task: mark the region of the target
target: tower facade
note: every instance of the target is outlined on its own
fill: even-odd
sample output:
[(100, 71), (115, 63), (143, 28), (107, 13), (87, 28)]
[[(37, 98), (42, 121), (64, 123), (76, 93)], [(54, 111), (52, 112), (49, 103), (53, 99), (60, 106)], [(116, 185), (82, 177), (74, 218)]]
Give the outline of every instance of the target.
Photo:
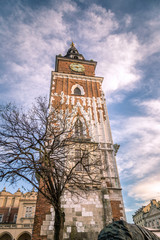
[[(72, 123), (75, 125), (75, 133), (81, 141), (82, 131), (84, 126), (87, 145), (88, 139), (92, 142), (97, 143), (98, 149), (98, 155), (101, 166), (101, 169), (99, 173), (100, 185), (96, 186), (89, 190), (85, 196), (75, 197), (70, 193), (65, 192), (62, 201), (62, 207), (64, 208), (65, 216), (64, 239), (82, 239), (87, 240), (91, 239), (96, 240), (99, 232), (105, 225), (113, 220), (123, 219), (125, 220), (124, 208), (116, 162), (109, 120), (107, 110), (105, 97), (102, 88), (103, 77), (99, 77), (95, 76), (96, 62), (92, 60), (90, 61), (86, 60), (78, 51), (72, 43), (70, 48), (65, 56), (56, 56), (55, 70), (51, 75), (50, 104), (51, 107), (55, 105), (58, 101), (67, 108), (72, 115), (74, 115)], [(33, 233), (33, 240), (42, 240), (53, 239), (53, 232), (54, 212), (50, 205), (46, 203), (45, 199), (39, 195), (37, 202), (35, 225)], [(75, 158), (78, 153), (75, 148)]]

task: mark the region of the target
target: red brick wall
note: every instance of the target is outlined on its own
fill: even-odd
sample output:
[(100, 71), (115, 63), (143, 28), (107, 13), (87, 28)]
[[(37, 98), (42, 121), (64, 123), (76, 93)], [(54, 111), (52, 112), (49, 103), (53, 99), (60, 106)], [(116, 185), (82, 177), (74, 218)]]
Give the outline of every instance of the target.
[(114, 220), (120, 220), (121, 217), (123, 217), (123, 213), (120, 211), (124, 209), (121, 207), (121, 201), (111, 200), (111, 205), (113, 217)]
[[(59, 59), (57, 65), (57, 71), (63, 73), (76, 74), (90, 76), (95, 76), (95, 63), (89, 62), (88, 64), (84, 62), (79, 62), (75, 60), (74, 62), (72, 61), (67, 60), (66, 62), (65, 58), (63, 61), (63, 59)], [(70, 65), (71, 63), (75, 63), (73, 62), (83, 65), (85, 67), (85, 71), (81, 73), (80, 72), (76, 72), (72, 70), (71, 71)]]
[(43, 223), (43, 221), (45, 221), (46, 214), (49, 214), (50, 212), (50, 205), (47, 201), (42, 194), (38, 193), (36, 208), (35, 216), (34, 221), (33, 232), (32, 236), (32, 240), (47, 240), (47, 236), (40, 236), (41, 227)]
[(99, 97), (101, 96), (100, 87), (100, 83), (98, 82), (83, 80), (77, 80), (68, 78), (62, 78), (58, 77), (54, 80), (55, 84), (55, 89), (51, 91), (53, 92), (51, 93), (56, 93), (60, 94), (62, 90), (63, 91), (65, 95), (72, 95), (71, 92), (72, 86), (76, 84), (78, 84), (84, 88), (85, 93), (84, 97)]

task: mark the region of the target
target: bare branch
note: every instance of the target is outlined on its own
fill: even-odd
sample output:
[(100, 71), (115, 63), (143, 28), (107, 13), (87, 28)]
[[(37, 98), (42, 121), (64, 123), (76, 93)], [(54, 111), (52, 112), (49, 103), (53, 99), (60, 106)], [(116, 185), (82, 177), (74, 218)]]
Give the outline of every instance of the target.
[(79, 120), (74, 125), (72, 122), (73, 117), (63, 105), (58, 105), (56, 108), (48, 109), (48, 105), (46, 99), (41, 97), (37, 99), (35, 104), (27, 112), (23, 108), (19, 109), (11, 104), (3, 107), (1, 112), (0, 129), (0, 180), (10, 181), (11, 184), (22, 179), (32, 184), (53, 206), (55, 210), (61, 212), (61, 198), (66, 190), (78, 195), (80, 190), (84, 191), (97, 183), (99, 187), (100, 181), (97, 174), (100, 170), (100, 166), (98, 145), (92, 142), (87, 136), (87, 134), (82, 134), (84, 130)]

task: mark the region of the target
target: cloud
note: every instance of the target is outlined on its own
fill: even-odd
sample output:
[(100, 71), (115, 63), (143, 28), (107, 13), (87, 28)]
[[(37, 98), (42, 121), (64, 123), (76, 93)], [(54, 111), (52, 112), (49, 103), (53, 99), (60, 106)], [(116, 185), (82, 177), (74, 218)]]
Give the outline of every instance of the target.
[[(118, 130), (114, 131), (114, 135), (116, 136), (116, 140), (120, 143), (125, 144), (121, 151), (119, 157), (119, 163), (121, 167), (122, 175), (123, 177), (130, 178), (136, 177), (137, 179), (143, 177), (148, 174), (155, 171), (159, 165), (160, 145), (160, 129), (159, 122), (155, 118), (147, 117), (130, 117), (126, 119), (121, 119), (118, 125), (122, 127)], [(130, 171), (131, 175), (127, 173)]]
[[(88, 54), (95, 60), (98, 61), (97, 69), (97, 73), (104, 77), (103, 88), (105, 92), (111, 92), (122, 89), (129, 91), (135, 87), (135, 83), (140, 80), (142, 74), (140, 70), (136, 69), (136, 64), (142, 59), (142, 55), (140, 49), (140, 44), (136, 35), (131, 32), (120, 32), (121, 27), (115, 15), (111, 10), (107, 10), (93, 3), (86, 11), (81, 19), (78, 20), (78, 37), (83, 44), (83, 48), (87, 50)], [(131, 23), (132, 20), (130, 15), (125, 15), (121, 23), (127, 26)]]
[(100, 61), (99, 67), (99, 71), (103, 72), (102, 73), (102, 76), (104, 76), (104, 81), (103, 88), (105, 92), (112, 92), (114, 91), (123, 89), (124, 90), (131, 91), (134, 87), (135, 89), (135, 83), (140, 80), (141, 76), (141, 72), (135, 68), (137, 63), (141, 58), (140, 54), (136, 54), (139, 50), (139, 44), (137, 39), (136, 36), (131, 33), (128, 34), (118, 34), (110, 35), (104, 43), (103, 48), (102, 46), (103, 52), (103, 59), (101, 63)]
[(133, 212), (135, 210), (130, 208), (125, 208), (125, 212), (128, 213), (129, 212)]
[(115, 142), (122, 144), (117, 157), (120, 175), (122, 180), (127, 183), (132, 182), (132, 185), (129, 185), (128, 190), (130, 196), (138, 198), (142, 200), (147, 200), (154, 197), (155, 198), (160, 196), (159, 192), (159, 181), (160, 183), (159, 172), (160, 168), (159, 166), (160, 162), (159, 158), (160, 154), (160, 125), (159, 123), (160, 113), (159, 109), (160, 105), (160, 99), (153, 99), (140, 102), (136, 101), (137, 107), (141, 109), (143, 106), (143, 116), (131, 116), (124, 118), (118, 116), (119, 121), (113, 121), (112, 124), (113, 135), (115, 136)]
[[(11, 74), (17, 84), (9, 86), (13, 89), (15, 85), (18, 91), (18, 84), (23, 85), (24, 93), (20, 95), (23, 102), (27, 99), (27, 92), (30, 88), (33, 96), (37, 96), (37, 93), (44, 94), (48, 94), (50, 73), (54, 66), (54, 61), (55, 55), (61, 53), (62, 55), (66, 53), (68, 46), (71, 39), (75, 41), (78, 49), (80, 48), (86, 59), (93, 59), (98, 62), (97, 69), (97, 74), (104, 77), (103, 90), (107, 92), (112, 102), (111, 93), (116, 91), (125, 90), (126, 92), (131, 91), (137, 87), (137, 83), (141, 81), (143, 77), (143, 71), (137, 68), (137, 64), (146, 57), (147, 42), (142, 45), (139, 40), (137, 35), (131, 31), (128, 30), (121, 32), (121, 25), (124, 25), (124, 29), (132, 24), (132, 18), (129, 14), (125, 14), (121, 21), (117, 19), (115, 13), (97, 4), (90, 4), (88, 8), (82, 9), (73, 1), (62, 1), (62, 4), (53, 5), (53, 8), (40, 8), (36, 11), (26, 6), (25, 8), (19, 5), (16, 6), (14, 14), (10, 15), (7, 20), (1, 16), (0, 21), (2, 27), (0, 31), (2, 42), (1, 54), (5, 67), (8, 71), (8, 79)], [(12, 99), (17, 98), (17, 93), (14, 91), (12, 95)], [(4, 81), (4, 76), (1, 77), (2, 81)]]
[[(144, 26), (147, 30), (147, 35), (148, 33), (147, 39), (145, 35), (144, 37), (142, 47), (142, 51), (144, 55), (145, 58), (147, 58), (160, 51), (160, 40), (159, 42), (160, 34), (160, 20), (159, 11), (155, 10), (152, 14), (148, 20), (148, 21), (145, 22), (145, 26)], [(150, 60), (149, 58), (148, 60)]]
[[(50, 77), (51, 71), (53, 68), (55, 55), (64, 52), (67, 45), (68, 37), (68, 31), (67, 24), (64, 23), (63, 16), (65, 11), (74, 12), (75, 8), (70, 2), (65, 2), (60, 10), (52, 9), (45, 9), (43, 8), (37, 13), (28, 7), (22, 10), (18, 5), (16, 9), (16, 20), (14, 14), (9, 17), (7, 22), (1, 16), (0, 21), (3, 27), (0, 32), (2, 41), (3, 48), (1, 48), (1, 55), (5, 64), (5, 72), (3, 75), (3, 69), (0, 71), (2, 72), (1, 83), (5, 84), (6, 78), (10, 84), (8, 87), (11, 91), (7, 99), (11, 101), (15, 100), (23, 103), (33, 101), (34, 97), (41, 95), (45, 95), (49, 93)], [(6, 91), (4, 95), (7, 95)]]
[(128, 27), (131, 25), (132, 21), (132, 19), (130, 15), (128, 14), (127, 13), (124, 17), (125, 26)]
[(119, 103), (123, 102), (124, 98), (125, 100), (126, 95), (123, 93), (119, 93), (121, 92), (117, 93), (115, 91), (114, 95), (110, 96), (107, 96), (107, 105), (114, 103)]
[(82, 18), (78, 20), (78, 35), (83, 41), (90, 42), (91, 45), (97, 43), (95, 42), (103, 41), (103, 38), (105, 38), (118, 28), (118, 22), (116, 21), (114, 13), (109, 10), (108, 11), (104, 8), (96, 4), (92, 4), (89, 8), (89, 9), (85, 11)]
[(139, 200), (140, 199), (144, 199), (150, 201), (148, 200), (155, 199), (160, 200), (160, 175), (155, 176), (151, 175), (153, 176), (149, 176), (140, 181), (136, 184), (132, 185), (129, 186), (130, 190), (129, 192), (129, 196), (133, 197)]
[[(127, 92), (135, 89), (143, 78), (144, 71), (136, 66), (141, 62), (147, 60), (149, 56), (155, 53), (160, 49), (159, 40), (160, 35), (159, 26), (159, 17), (155, 17), (149, 20), (145, 23), (148, 27), (147, 29), (150, 33), (149, 37), (142, 42), (138, 35), (129, 28), (133, 22), (131, 15), (126, 14), (118, 21), (114, 12), (106, 9), (98, 4), (89, 4), (86, 8), (82, 8), (74, 1), (69, 0), (67, 1), (61, 1), (61, 4), (53, 3), (52, 8), (42, 7), (34, 10), (29, 7), (18, 4), (13, 8), (13, 12), (7, 18), (0, 16), (1, 27), (0, 31), (2, 48), (0, 48), (3, 65), (1, 83), (4, 83), (4, 79), (12, 77), (14, 84), (10, 86), (12, 92), (9, 96), (9, 100), (17, 99), (17, 92), (20, 84), (26, 93), (21, 94), (21, 99), (24, 103), (28, 99), (26, 94), (30, 87), (31, 96), (37, 96), (37, 93), (44, 94), (48, 94), (50, 73), (54, 66), (54, 61), (55, 55), (61, 53), (62, 55), (66, 53), (68, 47), (68, 43), (72, 40), (74, 40), (78, 49), (82, 50), (82, 54), (88, 59), (93, 59), (98, 62), (97, 69), (97, 75), (104, 76), (103, 88), (110, 98), (111, 102), (113, 102), (111, 93), (120, 91), (125, 90), (124, 98)], [(15, 85), (17, 90), (15, 93)], [(122, 101), (120, 97), (119, 101)]]
[(140, 102), (138, 100), (137, 104), (143, 108), (145, 108), (146, 113), (149, 115), (150, 115), (150, 114), (154, 116), (154, 117), (159, 119), (160, 117), (160, 99), (153, 99), (149, 100)]

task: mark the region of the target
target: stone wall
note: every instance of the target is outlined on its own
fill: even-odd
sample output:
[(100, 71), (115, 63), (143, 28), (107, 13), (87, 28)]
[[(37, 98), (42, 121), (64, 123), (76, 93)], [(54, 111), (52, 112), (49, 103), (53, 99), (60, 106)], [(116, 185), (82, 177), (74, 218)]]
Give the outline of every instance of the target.
[[(93, 192), (95, 191), (91, 191), (85, 194), (80, 193), (81, 197), (79, 196), (74, 196), (67, 192), (64, 194), (62, 202), (62, 207), (65, 213), (65, 218), (64, 239), (67, 240), (76, 239), (76, 240), (80, 239), (89, 240), (92, 235), (92, 240), (97, 240), (98, 232), (103, 228), (104, 224), (104, 208), (102, 198), (102, 191)], [(40, 234), (41, 238), (35, 238), (38, 239), (53, 239), (54, 221), (54, 211), (52, 207), (50, 207), (50, 213), (46, 214), (45, 219), (42, 224)], [(46, 235), (46, 238), (42, 237)], [(46, 205), (45, 208), (46, 211)]]
[[(98, 190), (96, 191), (88, 191), (86, 194), (79, 192), (79, 196), (72, 195), (68, 192), (65, 193), (62, 200), (62, 207), (65, 213), (64, 238), (66, 240), (79, 240), (77, 239), (86, 240), (97, 240), (98, 234), (103, 227), (107, 224), (111, 222), (113, 217), (116, 219), (124, 218), (123, 211), (123, 205), (120, 200), (116, 200), (110, 201), (109, 196), (106, 190), (102, 191)], [(36, 227), (34, 230), (32, 239), (41, 240), (49, 240), (53, 239), (54, 229), (54, 211), (53, 207), (46, 203), (41, 195), (39, 195), (37, 205), (36, 215), (35, 219)]]

